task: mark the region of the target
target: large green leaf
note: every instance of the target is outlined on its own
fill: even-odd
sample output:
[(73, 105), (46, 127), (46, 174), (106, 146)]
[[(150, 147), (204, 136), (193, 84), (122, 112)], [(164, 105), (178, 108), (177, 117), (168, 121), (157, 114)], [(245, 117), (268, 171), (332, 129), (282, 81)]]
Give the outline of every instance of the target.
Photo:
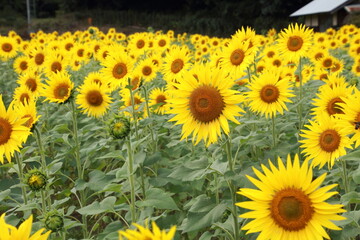
[(136, 202), (139, 207), (153, 207), (158, 209), (179, 210), (179, 209), (175, 202), (170, 195), (170, 194), (161, 189), (157, 188), (150, 188), (150, 189), (146, 191), (146, 199), (143, 201)]

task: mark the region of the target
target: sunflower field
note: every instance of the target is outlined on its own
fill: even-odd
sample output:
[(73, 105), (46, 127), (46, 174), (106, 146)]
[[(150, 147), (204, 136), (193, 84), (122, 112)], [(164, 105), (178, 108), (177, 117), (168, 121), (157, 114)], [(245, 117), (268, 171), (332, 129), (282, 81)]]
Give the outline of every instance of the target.
[(278, 32), (273, 28), (263, 35), (248, 27), (243, 27), (227, 38), (210, 37), (205, 35), (155, 31), (142, 32), (126, 35), (112, 28), (106, 33), (93, 26), (83, 31), (61, 33), (37, 31), (24, 40), (14, 30), (0, 38), (0, 240), (55, 240), (86, 239), (109, 240), (189, 240), (292, 239), (296, 240), (339, 239), (360, 239), (360, 46), (360, 29), (352, 24), (318, 33), (301, 24), (294, 23)]

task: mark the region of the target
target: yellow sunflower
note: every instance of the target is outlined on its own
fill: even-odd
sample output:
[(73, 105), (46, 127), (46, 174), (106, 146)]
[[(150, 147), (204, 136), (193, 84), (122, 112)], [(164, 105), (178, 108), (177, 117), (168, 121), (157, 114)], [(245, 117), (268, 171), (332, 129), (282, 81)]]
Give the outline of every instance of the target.
[(37, 122), (40, 117), (40, 115), (37, 115), (36, 105), (36, 101), (25, 101), (25, 103), (24, 104), (20, 103), (18, 103), (14, 105), (15, 111), (19, 113), (19, 117), (22, 118), (27, 119), (25, 123), (23, 125), (31, 129), (33, 125)]
[(328, 228), (334, 230), (342, 230), (332, 222), (347, 219), (337, 214), (345, 212), (342, 204), (330, 204), (325, 201), (338, 192), (335, 191), (327, 192), (337, 186), (337, 183), (319, 188), (326, 177), (326, 172), (314, 180), (312, 168), (308, 166), (308, 161), (303, 162), (300, 167), (298, 155), (295, 155), (293, 163), (289, 154), (288, 154), (286, 166), (280, 158), (278, 158), (278, 168), (269, 160), (270, 169), (263, 165), (262, 166), (263, 173), (253, 167), (253, 170), (258, 179), (248, 176), (246, 177), (259, 189), (245, 188), (241, 188), (237, 193), (250, 199), (250, 201), (244, 201), (235, 204), (242, 208), (251, 210), (239, 216), (242, 218), (248, 218), (253, 219), (242, 227), (243, 230), (247, 230), (247, 234), (251, 233), (260, 232), (258, 239), (274, 239), (283, 240), (294, 239), (311, 240), (318, 239), (331, 239), (324, 228)]
[(244, 98), (236, 91), (231, 89), (234, 84), (234, 82), (227, 78), (227, 73), (219, 69), (213, 69), (207, 64), (203, 69), (197, 73), (191, 72), (186, 72), (178, 84), (174, 84), (176, 88), (171, 94), (173, 96), (169, 101), (172, 108), (169, 112), (176, 115), (169, 121), (176, 121), (176, 125), (183, 124), (182, 129), (182, 135), (181, 140), (185, 139), (192, 133), (195, 145), (203, 139), (207, 146), (216, 142), (221, 135), (221, 129), (226, 135), (230, 132), (228, 120), (240, 124), (234, 116), (240, 116), (243, 111), (237, 104), (243, 102)]
[(307, 52), (312, 44), (313, 30), (301, 24), (300, 25), (296, 24), (290, 24), (287, 29), (284, 29), (280, 32), (277, 45), (279, 50), (283, 55), (286, 58), (290, 60), (299, 60), (300, 57), (306, 56)]
[(13, 100), (17, 103), (21, 102), (19, 103), (25, 104), (25, 102), (29, 102), (34, 101), (35, 97), (30, 89), (25, 85), (21, 85), (14, 89)]
[(164, 89), (160, 88), (155, 88), (150, 92), (149, 97), (149, 107), (152, 108), (154, 113), (163, 115), (165, 114), (169, 111), (170, 107), (167, 101), (170, 97), (168, 93)]
[(146, 82), (150, 82), (155, 79), (157, 74), (158, 68), (151, 58), (146, 58), (146, 59), (140, 62), (136, 68), (135, 72), (137, 69), (141, 75), (141, 76), (145, 83)]
[(0, 162), (4, 164), (4, 154), (6, 157), (8, 162), (11, 162), (11, 158), (15, 151), (20, 151), (19, 149), (21, 146), (22, 142), (26, 141), (27, 138), (30, 134), (30, 129), (24, 125), (27, 120), (26, 118), (20, 118), (21, 113), (16, 111), (14, 107), (15, 102), (13, 100), (7, 110), (6, 109), (2, 99), (2, 95), (0, 95)]
[(169, 231), (167, 232), (164, 230), (160, 230), (160, 229), (156, 224), (155, 222), (152, 222), (152, 230), (150, 230), (148, 226), (144, 227), (138, 224), (134, 223), (132, 224), (138, 229), (134, 230), (128, 229), (124, 231), (119, 231), (119, 240), (173, 240), (176, 230), (176, 226), (171, 227)]
[(18, 84), (27, 86), (27, 87), (31, 92), (34, 97), (37, 98), (42, 90), (43, 86), (40, 76), (30, 69), (30, 70), (23, 74), (19, 76), (19, 78), (17, 81)]
[(5, 214), (2, 214), (0, 218), (0, 239), (5, 240), (19, 239), (24, 240), (47, 240), (51, 232), (52, 231), (48, 231), (44, 233), (42, 233), (46, 230), (43, 228), (37, 231), (37, 232), (30, 236), (32, 227), (33, 216), (32, 215), (26, 220), (17, 228), (5, 222)]
[(44, 100), (47, 101), (58, 103), (63, 103), (68, 100), (74, 87), (74, 83), (70, 80), (70, 75), (66, 72), (58, 72), (50, 75), (47, 83), (44, 87), (42, 95), (47, 98)]
[(258, 77), (254, 76), (248, 87), (250, 91), (246, 93), (246, 97), (249, 102), (249, 106), (252, 111), (265, 115), (266, 118), (271, 118), (275, 116), (278, 111), (282, 115), (284, 110), (288, 110), (285, 102), (293, 102), (288, 98), (294, 97), (290, 88), (290, 81), (289, 77), (285, 77), (280, 80), (280, 71), (270, 70), (265, 69)]
[(48, 75), (53, 73), (66, 71), (66, 69), (68, 62), (66, 58), (61, 54), (60, 54), (56, 51), (49, 51), (43, 65), (44, 65), (44, 73), (46, 73)]
[[(120, 107), (120, 110), (123, 111), (126, 116), (134, 117), (133, 116), (132, 102), (130, 90), (127, 88), (123, 88), (119, 93), (121, 97), (121, 101), (123, 102), (123, 106)], [(145, 102), (145, 99), (141, 96), (139, 92), (133, 92), (134, 108), (137, 119), (141, 119), (147, 117), (147, 112), (144, 105), (144, 108), (142, 108)]]
[(30, 60), (28, 56), (23, 55), (18, 57), (14, 60), (13, 67), (14, 69), (17, 74), (22, 74), (28, 70), (29, 68), (29, 64)]
[(18, 45), (15, 39), (14, 39), (10, 37), (0, 36), (0, 58), (4, 58), (6, 60), (10, 59), (16, 56), (17, 55)]
[(304, 138), (298, 142), (302, 143), (301, 148), (305, 148), (302, 152), (307, 156), (307, 159), (312, 159), (312, 165), (316, 166), (320, 165), (319, 168), (322, 168), (327, 162), (329, 170), (334, 164), (335, 160), (347, 153), (345, 148), (351, 148), (351, 140), (347, 135), (349, 134), (348, 129), (346, 129), (341, 125), (341, 121), (333, 116), (329, 116), (327, 113), (322, 113), (317, 116), (317, 121), (309, 120), (310, 125), (305, 125), (309, 130), (302, 130), (303, 133), (299, 135)]
[(35, 69), (39, 71), (41, 71), (43, 67), (43, 63), (44, 63), (46, 57), (46, 53), (42, 46), (36, 45), (32, 47), (29, 53), (31, 61), (30, 62), (30, 67)]
[(112, 99), (111, 98), (108, 93), (108, 89), (106, 85), (102, 85), (92, 82), (93, 83), (83, 84), (83, 85), (79, 87), (79, 93), (76, 98), (76, 102), (79, 106), (79, 107), (84, 109), (83, 112), (88, 114), (90, 116), (96, 117), (100, 117), (104, 115), (109, 107), (110, 104)]
[(162, 65), (162, 70), (161, 70), (164, 76), (164, 79), (169, 82), (174, 82), (179, 81), (179, 80), (184, 72), (189, 69), (191, 65), (190, 61), (191, 59), (189, 50), (185, 47), (180, 47), (176, 46), (172, 48), (171, 49), (167, 54)]
[(359, 77), (360, 77), (360, 62), (355, 62), (352, 67), (351, 70), (352, 73)]

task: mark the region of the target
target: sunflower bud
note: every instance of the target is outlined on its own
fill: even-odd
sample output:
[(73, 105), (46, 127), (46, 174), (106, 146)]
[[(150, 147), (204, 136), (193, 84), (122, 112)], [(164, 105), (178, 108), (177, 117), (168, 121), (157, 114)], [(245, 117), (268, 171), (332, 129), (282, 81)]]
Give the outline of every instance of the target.
[(120, 117), (118, 116), (113, 119), (110, 124), (110, 132), (112, 136), (116, 139), (122, 139), (129, 135), (130, 129), (130, 122), (128, 118), (124, 117)]
[(42, 189), (45, 189), (47, 182), (47, 177), (40, 171), (36, 169), (35, 169), (28, 172), (25, 177), (26, 183), (32, 191), (38, 191)]
[(63, 228), (64, 224), (63, 216), (55, 210), (50, 212), (49, 212), (46, 214), (44, 222), (45, 224), (46, 229), (50, 230), (53, 232), (55, 232), (60, 230)]

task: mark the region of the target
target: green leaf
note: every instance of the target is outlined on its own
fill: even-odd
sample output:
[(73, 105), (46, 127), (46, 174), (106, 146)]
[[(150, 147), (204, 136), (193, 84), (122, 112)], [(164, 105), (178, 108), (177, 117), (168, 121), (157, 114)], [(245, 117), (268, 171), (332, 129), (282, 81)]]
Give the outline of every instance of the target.
[(111, 196), (104, 199), (99, 203), (100, 202), (96, 201), (89, 205), (77, 210), (77, 212), (78, 212), (83, 215), (94, 215), (109, 211), (113, 210), (115, 202), (116, 202), (116, 198), (117, 197)]
[(6, 190), (1, 192), (0, 193), (0, 201), (4, 200), (4, 199), (10, 195), (11, 190), (9, 189)]
[(153, 207), (159, 209), (179, 210), (179, 209), (174, 201), (171, 197), (169, 193), (167, 193), (163, 190), (158, 188), (150, 188), (150, 189), (146, 191), (146, 198), (145, 200), (141, 202), (137, 202), (138, 207)]

